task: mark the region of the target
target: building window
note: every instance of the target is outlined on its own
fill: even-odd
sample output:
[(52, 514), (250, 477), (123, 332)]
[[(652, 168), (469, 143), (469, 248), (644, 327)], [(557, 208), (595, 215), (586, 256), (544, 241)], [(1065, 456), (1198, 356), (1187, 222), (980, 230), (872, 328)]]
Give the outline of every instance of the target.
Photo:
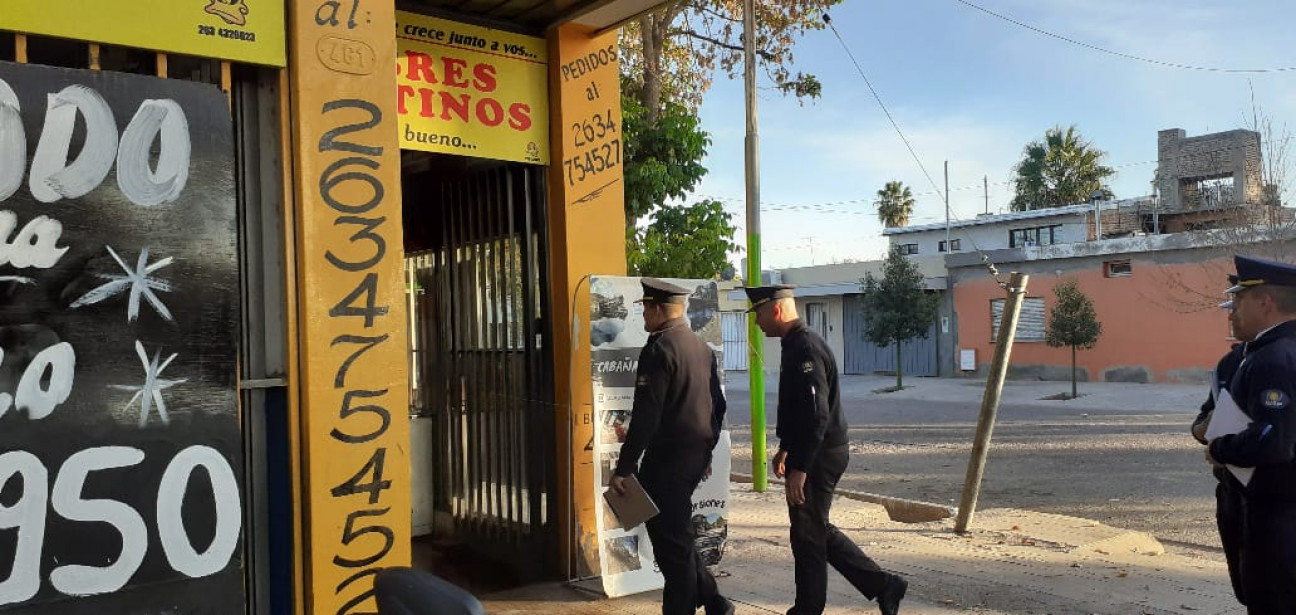
[(829, 333), (829, 312), (827, 303), (811, 302), (806, 304), (806, 323), (807, 327), (816, 332), (822, 337), (826, 339)]
[(1119, 277), (1128, 277), (1132, 276), (1132, 262), (1128, 259), (1123, 260), (1107, 261), (1104, 264), (1105, 276), (1110, 278)]
[(900, 244), (899, 247), (900, 253), (904, 255), (913, 255), (918, 254), (918, 243), (912, 243), (910, 244)]
[[(1022, 306), (1015, 338), (1015, 342), (1045, 342), (1045, 300), (1041, 298), (1024, 298)], [(1005, 299), (993, 299), (991, 303), (991, 341), (994, 342), (998, 339), (1000, 324), (1005, 304)]]
[(1011, 248), (1027, 247), (1058, 244), (1062, 241), (1061, 224), (1020, 229), (1013, 229), (1009, 231), (1009, 244)]
[(947, 247), (947, 242), (943, 240), (939, 242), (939, 252), (956, 251), (961, 251), (961, 239), (953, 239), (949, 241)]

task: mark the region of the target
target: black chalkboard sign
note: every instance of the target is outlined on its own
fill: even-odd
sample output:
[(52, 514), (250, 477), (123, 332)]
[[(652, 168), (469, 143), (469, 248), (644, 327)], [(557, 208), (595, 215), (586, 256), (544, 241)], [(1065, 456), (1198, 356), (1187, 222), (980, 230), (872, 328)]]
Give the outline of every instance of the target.
[(241, 451), (236, 368), (239, 317), (233, 141), (230, 112), (225, 94), (213, 86), (151, 77), (0, 63), (0, 613), (124, 613), (227, 614), (243, 612)]

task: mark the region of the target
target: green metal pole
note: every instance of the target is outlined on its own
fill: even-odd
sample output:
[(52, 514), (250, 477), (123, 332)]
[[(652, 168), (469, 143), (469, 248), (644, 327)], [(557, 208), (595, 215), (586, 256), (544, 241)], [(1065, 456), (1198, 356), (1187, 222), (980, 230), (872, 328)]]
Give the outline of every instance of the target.
[[(747, 269), (746, 284), (759, 285), (761, 280), (759, 157), (756, 86), (755, 19), (755, 0), (745, 0), (743, 15), (745, 68), (744, 73), (746, 124), (745, 161), (747, 231)], [(750, 396), (753, 488), (758, 492), (764, 492), (767, 488), (766, 429), (763, 367), (763, 334), (755, 323), (755, 317), (752, 313), (748, 318)]]
[[(754, 489), (758, 492), (765, 492), (768, 485), (767, 468), (765, 394), (763, 362), (764, 334), (756, 324), (755, 314), (748, 314), (748, 344), (749, 354), (748, 367), (751, 417), (752, 473)], [(748, 285), (758, 285), (760, 281), (759, 234), (748, 233), (749, 249), (747, 279), (753, 281)]]

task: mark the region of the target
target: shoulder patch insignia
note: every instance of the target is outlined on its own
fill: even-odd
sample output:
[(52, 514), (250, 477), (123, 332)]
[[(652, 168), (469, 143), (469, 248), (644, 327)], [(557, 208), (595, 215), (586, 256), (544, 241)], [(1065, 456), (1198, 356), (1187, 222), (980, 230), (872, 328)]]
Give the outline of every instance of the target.
[(1270, 389), (1261, 392), (1261, 404), (1265, 407), (1271, 409), (1282, 409), (1287, 407), (1291, 401), (1289, 396), (1281, 390)]
[(808, 374), (814, 372), (814, 365), (812, 361), (807, 361), (802, 364), (802, 369), (803, 373), (807, 373)]

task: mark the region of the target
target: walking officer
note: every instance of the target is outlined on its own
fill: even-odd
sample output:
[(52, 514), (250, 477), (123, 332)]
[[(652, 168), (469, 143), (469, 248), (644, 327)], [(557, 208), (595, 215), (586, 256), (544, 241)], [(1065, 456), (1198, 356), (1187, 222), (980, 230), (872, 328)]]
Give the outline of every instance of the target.
[(719, 593), (715, 580), (705, 566), (696, 548), (691, 497), (711, 463), (713, 449), (718, 441), (726, 409), (715, 352), (691, 330), (684, 313), (690, 290), (656, 279), (642, 277), (644, 325), (650, 336), (640, 355), (630, 423), (609, 487), (623, 495), (625, 478), (636, 473), (644, 489), (657, 505), (659, 514), (645, 523), (664, 582), (662, 615), (694, 615), (698, 606), (705, 607), (707, 615), (731, 615), (735, 607)]
[(776, 430), (780, 445), (773, 461), (775, 475), (784, 479), (790, 522), (790, 540), (795, 563), (796, 600), (787, 615), (822, 615), (826, 605), (828, 564), (834, 568), (867, 598), (876, 600), (883, 615), (895, 615), (908, 587), (904, 577), (884, 571), (836, 527), (828, 522), (836, 485), (849, 464), (848, 430), (841, 406), (837, 363), (825, 341), (798, 317), (792, 285), (746, 287), (758, 325), (767, 336), (781, 338), (781, 357)]
[(1251, 423), (1242, 431), (1212, 439), (1208, 451), (1211, 461), (1255, 469), (1242, 494), (1240, 574), (1243, 595), (1249, 615), (1296, 615), (1296, 406), (1292, 405), (1296, 390), (1296, 266), (1235, 255), (1237, 283), (1226, 291), (1232, 295), (1232, 321), (1236, 338), (1248, 341), (1242, 360), (1227, 389)]

